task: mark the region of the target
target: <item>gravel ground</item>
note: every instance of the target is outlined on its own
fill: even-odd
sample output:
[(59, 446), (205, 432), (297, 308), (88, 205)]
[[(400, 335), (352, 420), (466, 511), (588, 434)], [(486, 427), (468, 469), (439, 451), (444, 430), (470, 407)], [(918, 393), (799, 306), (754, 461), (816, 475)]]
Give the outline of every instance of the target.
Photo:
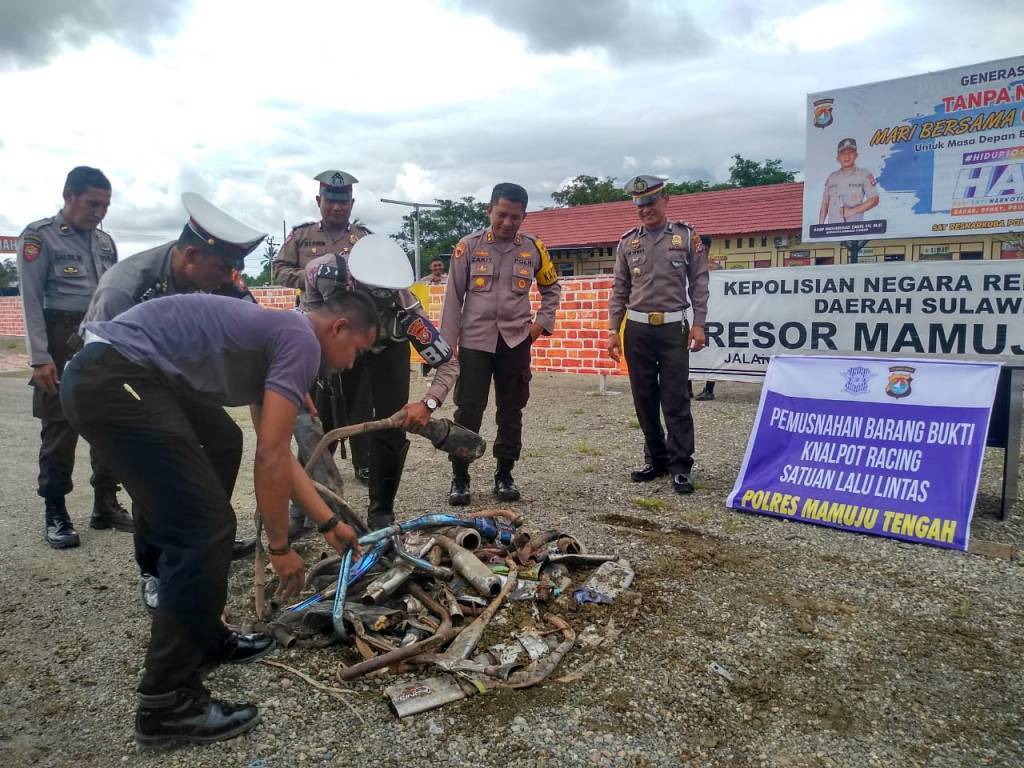
[[(398, 723), (387, 709), (381, 690), (395, 678), (352, 683), (347, 699), (364, 717), (277, 669), (262, 664), (219, 669), (208, 681), (217, 696), (259, 702), (264, 721), (252, 734), (225, 744), (157, 753), (137, 752), (132, 739), (134, 694), (149, 630), (141, 609), (129, 535), (89, 529), (88, 454), (81, 448), (70, 507), (84, 542), (76, 551), (52, 552), (41, 540), (41, 504), (34, 492), (38, 438), (24, 373), (0, 375), (0, 412), (4, 413), (0, 503), (0, 766), (210, 766), (423, 765), (790, 766), (1018, 766), (1024, 763), (1021, 607), (1021, 502), (1007, 523), (994, 518), (1002, 459), (996, 450), (987, 454), (971, 538), (1013, 547), (1010, 559), (946, 551), (737, 513), (722, 507), (740, 464), (759, 395), (756, 386), (723, 383), (716, 402), (694, 404), (697, 432), (696, 496), (677, 498), (666, 478), (642, 487), (629, 483), (627, 471), (641, 462), (641, 438), (627, 393), (596, 397), (594, 378), (537, 373), (527, 414), (525, 456), (516, 472), (530, 529), (560, 526), (577, 533), (592, 552), (614, 551), (630, 559), (638, 572), (636, 592), (607, 607), (555, 607), (576, 629), (625, 630), (611, 647), (573, 650), (558, 674), (578, 673), (574, 681), (479, 696)], [(447, 460), (416, 438), (398, 501), (401, 517), (445, 509)], [(354, 659), (348, 650), (278, 651), (273, 657), (331, 685), (338, 662)], [(251, 430), (246, 413), (238, 411), (248, 449), (235, 499), (242, 530), (251, 530)], [(239, 619), (251, 611), (251, 567), (243, 562), (232, 571), (229, 609)], [(493, 505), (488, 482), (495, 465), (488, 455), (474, 471), (474, 508)], [(357, 509), (365, 508), (365, 491), (345, 468), (347, 496)], [(321, 553), (314, 536), (302, 544), (309, 562)], [(715, 661), (736, 675), (732, 683), (707, 669)], [(507, 620), (494, 628), (495, 636), (515, 627)], [(483, 436), (494, 438), (489, 413)], [(426, 388), (414, 374), (413, 391)]]

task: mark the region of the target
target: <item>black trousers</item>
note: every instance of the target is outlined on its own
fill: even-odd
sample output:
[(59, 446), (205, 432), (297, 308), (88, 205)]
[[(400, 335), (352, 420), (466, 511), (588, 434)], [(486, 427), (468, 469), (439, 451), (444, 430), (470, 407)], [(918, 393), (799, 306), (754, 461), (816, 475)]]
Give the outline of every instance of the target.
[(139, 693), (152, 695), (201, 686), (200, 668), (216, 653), (226, 631), (220, 620), (224, 605), (236, 522), (229, 496), (239, 464), (234, 456), (207, 452), (202, 441), (212, 427), (200, 422), (210, 416), (213, 408), (197, 408), (198, 395), (130, 362), (106, 344), (88, 344), (68, 365), (61, 386), (61, 400), (68, 419), (114, 469), (136, 503), (135, 524), (159, 551), (160, 593)]
[(510, 348), (499, 334), (496, 350), (492, 353), (460, 347), (459, 352), (460, 372), (454, 394), (455, 410), (454, 421), (478, 433), (487, 404), (492, 378), (495, 392), (497, 433), (492, 450), (495, 458), (516, 461), (520, 458), (522, 443), (522, 413), (529, 399), (532, 374), (530, 368), (532, 340), (528, 337), (514, 348)]
[[(67, 420), (62, 411), (59, 394), (49, 394), (38, 388), (33, 389), (33, 416), (41, 420), (37, 494), (44, 498), (65, 497), (73, 488), (73, 473), (78, 433)], [(77, 339), (77, 329), (84, 315), (76, 312), (44, 310), (48, 351), (60, 376), (75, 350), (71, 340)], [(117, 480), (98, 455), (94, 447), (90, 446), (90, 456), (92, 468), (91, 483), (97, 493), (115, 491)]]
[[(345, 396), (340, 374), (334, 373), (316, 378), (310, 393), (319, 415), (319, 418), (325, 433), (337, 428), (351, 424), (362, 423), (373, 419), (373, 405), (369, 376), (361, 377), (354, 399), (350, 400)], [(363, 434), (351, 437), (348, 442), (352, 463), (354, 469), (368, 468), (370, 464), (371, 444), (371, 435)]]
[[(673, 323), (657, 326), (627, 320), (624, 332), (624, 347), (636, 415), (645, 438), (645, 458), (648, 464), (667, 467), (672, 474), (682, 473), (689, 474), (692, 469), (695, 444), (690, 397), (688, 390), (688, 359), (687, 336), (682, 323)], [(660, 421), (664, 411), (665, 430)]]
[[(386, 342), (381, 352), (369, 352), (361, 354), (351, 369), (341, 373), (341, 383), (346, 403), (359, 403), (360, 387), (368, 387), (371, 411), (367, 414), (365, 400), (358, 418), (362, 420), (387, 418), (409, 402), (409, 372), (410, 358), (408, 342)], [(390, 508), (396, 491), (407, 442), (404, 429), (391, 429), (372, 432), (368, 435), (370, 476), (369, 501), (372, 508), (376, 502)], [(353, 447), (353, 452), (365, 451), (365, 442)], [(380, 484), (384, 478), (393, 478), (395, 482)], [(353, 424), (353, 415), (348, 420)]]

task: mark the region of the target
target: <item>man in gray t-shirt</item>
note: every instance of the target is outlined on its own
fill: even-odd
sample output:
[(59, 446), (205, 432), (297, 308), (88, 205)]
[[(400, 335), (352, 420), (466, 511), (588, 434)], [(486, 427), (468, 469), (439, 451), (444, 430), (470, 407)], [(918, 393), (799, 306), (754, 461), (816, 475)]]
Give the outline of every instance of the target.
[(265, 309), (246, 301), (207, 295), (175, 295), (141, 303), (112, 320), (85, 324), (85, 347), (69, 363), (61, 384), (61, 401), (70, 421), (110, 464), (137, 503), (137, 525), (161, 551), (159, 603), (154, 616), (135, 726), (136, 739), (142, 746), (165, 746), (183, 741), (202, 743), (235, 737), (258, 724), (257, 707), (210, 699), (202, 685), (202, 674), (219, 663), (252, 661), (273, 648), (268, 636), (229, 633), (221, 622), (236, 521), (230, 500), (239, 464), (207, 451), (202, 406), (261, 404), (254, 469), (255, 498), (267, 531), (272, 566), (280, 581), (280, 595), (298, 593), (304, 582), (304, 562), (287, 542), (288, 498), (293, 497), (311, 514), (328, 543), (340, 553), (357, 542), (355, 532), (332, 515), (290, 452), (294, 420), (313, 379), (321, 368), (344, 370), (375, 341), (380, 320), (371, 299), (347, 291), (307, 315)]

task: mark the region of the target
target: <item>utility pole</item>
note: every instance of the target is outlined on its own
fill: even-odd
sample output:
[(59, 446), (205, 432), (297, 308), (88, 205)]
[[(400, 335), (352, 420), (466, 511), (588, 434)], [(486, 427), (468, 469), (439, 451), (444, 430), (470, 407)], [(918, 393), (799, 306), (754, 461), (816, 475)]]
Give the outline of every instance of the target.
[(436, 204), (404, 201), (380, 198), (380, 202), (407, 206), (413, 208), (414, 250), (414, 274), (417, 281), (420, 277), (420, 254), (419, 231), (419, 210), (422, 208), (440, 208), (443, 206)]

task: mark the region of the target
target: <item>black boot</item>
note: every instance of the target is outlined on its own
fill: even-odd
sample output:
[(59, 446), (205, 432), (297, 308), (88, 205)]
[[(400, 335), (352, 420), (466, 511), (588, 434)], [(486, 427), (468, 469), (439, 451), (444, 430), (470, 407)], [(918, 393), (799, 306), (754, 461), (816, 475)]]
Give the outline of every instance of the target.
[(139, 695), (139, 703), (135, 723), (135, 740), (141, 747), (162, 748), (184, 743), (205, 744), (234, 738), (254, 728), (261, 721), (257, 707), (251, 704), (237, 704), (211, 698), (204, 692), (200, 693), (187, 689), (159, 695)]
[(52, 548), (59, 549), (78, 547), (80, 543), (80, 539), (70, 520), (65, 504), (64, 496), (45, 498), (44, 516), (45, 520), (44, 537), (46, 541)]
[(299, 538), (312, 529), (308, 524), (306, 513), (293, 500), (289, 506), (288, 539), (291, 542)]
[(238, 538), (234, 539), (231, 557), (232, 561), (243, 559), (254, 553), (256, 545), (256, 540), (253, 536), (248, 538)]
[(467, 506), (471, 503), (470, 478), (468, 470), (469, 465), (467, 462), (456, 459), (452, 459), (453, 479), (452, 477), (450, 492), (448, 501), (451, 506)]
[(510, 502), (519, 500), (521, 496), (520, 492), (512, 476), (511, 471), (514, 467), (514, 461), (507, 459), (498, 459), (497, 470), (494, 477), (494, 492), (498, 500)]
[(367, 512), (368, 529), (372, 531), (394, 524), (394, 500), (399, 487), (410, 443), (407, 439), (399, 451), (386, 453), (377, 446), (371, 461), (371, 471), (369, 487), (369, 504)]
[(134, 523), (130, 513), (122, 506), (118, 500), (115, 488), (95, 491), (94, 504), (90, 521), (90, 528), (101, 530), (111, 528), (127, 532), (134, 532)]

